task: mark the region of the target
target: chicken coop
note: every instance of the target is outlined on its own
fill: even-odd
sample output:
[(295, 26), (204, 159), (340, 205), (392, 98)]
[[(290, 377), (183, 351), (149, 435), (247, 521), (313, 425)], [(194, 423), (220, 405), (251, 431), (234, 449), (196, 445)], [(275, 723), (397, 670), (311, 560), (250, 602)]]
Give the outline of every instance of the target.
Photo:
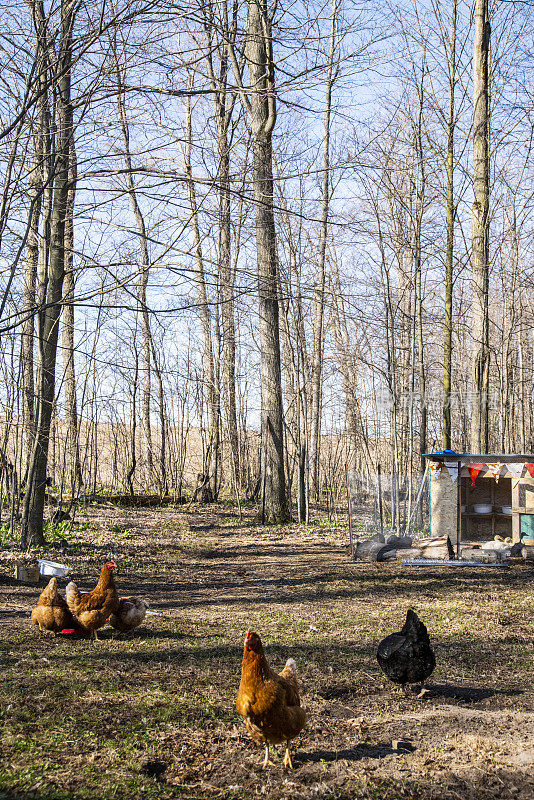
[(534, 540), (534, 455), (476, 454), (460, 454), (445, 451), (425, 455), (430, 472), (431, 537), (449, 537), (459, 558), (461, 542), (477, 542), (491, 540), (497, 536), (517, 542), (524, 538)]

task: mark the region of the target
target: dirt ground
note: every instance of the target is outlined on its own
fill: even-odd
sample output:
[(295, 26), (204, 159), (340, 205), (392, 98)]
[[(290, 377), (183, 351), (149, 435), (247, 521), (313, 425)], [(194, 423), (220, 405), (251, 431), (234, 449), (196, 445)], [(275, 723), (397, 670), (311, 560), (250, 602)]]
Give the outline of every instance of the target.
[[(390, 564), (360, 564), (349, 560), (344, 524), (331, 525), (318, 518), (312, 525), (262, 529), (254, 524), (250, 512), (240, 522), (235, 509), (130, 509), (94, 506), (83, 514), (68, 546), (49, 551), (46, 556), (73, 567), (73, 577), (84, 591), (94, 586), (101, 566), (112, 553), (118, 565), (117, 580), (121, 595), (142, 595), (155, 613), (134, 633), (121, 636), (106, 627), (97, 643), (51, 636), (40, 640), (28, 617), (39, 591), (12, 580), (12, 552), (0, 550), (0, 723), (1, 727), (0, 798), (251, 798), (454, 798), (531, 800), (534, 795), (534, 582), (534, 569), (519, 561), (508, 568), (421, 568)], [(274, 767), (260, 770), (264, 751), (250, 740), (235, 709), (244, 634), (249, 626), (261, 635), (271, 666), (281, 668), (289, 656), (296, 658), (309, 725), (294, 743), (294, 771), (282, 770), (282, 749)], [(380, 639), (401, 627), (408, 607), (413, 607), (427, 625), (438, 662), (424, 697), (401, 693), (381, 674), (374, 655)]]

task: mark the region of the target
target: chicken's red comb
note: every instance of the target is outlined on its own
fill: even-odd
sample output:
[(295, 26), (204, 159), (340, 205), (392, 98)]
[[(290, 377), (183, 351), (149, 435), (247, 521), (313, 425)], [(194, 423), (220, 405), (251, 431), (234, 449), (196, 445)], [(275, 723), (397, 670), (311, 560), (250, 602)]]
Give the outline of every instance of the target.
[(251, 631), (250, 627), (247, 631), (245, 638), (245, 642), (247, 642), (249, 639), (251, 635)]

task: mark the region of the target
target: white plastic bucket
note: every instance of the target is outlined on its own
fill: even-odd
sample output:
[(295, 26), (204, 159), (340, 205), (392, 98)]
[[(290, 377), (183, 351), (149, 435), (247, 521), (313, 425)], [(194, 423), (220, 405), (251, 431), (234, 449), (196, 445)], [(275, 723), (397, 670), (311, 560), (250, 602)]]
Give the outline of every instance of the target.
[(47, 560), (39, 560), (38, 563), (39, 567), (39, 571), (42, 576), (59, 577), (65, 577), (71, 570), (71, 568), (65, 565)]

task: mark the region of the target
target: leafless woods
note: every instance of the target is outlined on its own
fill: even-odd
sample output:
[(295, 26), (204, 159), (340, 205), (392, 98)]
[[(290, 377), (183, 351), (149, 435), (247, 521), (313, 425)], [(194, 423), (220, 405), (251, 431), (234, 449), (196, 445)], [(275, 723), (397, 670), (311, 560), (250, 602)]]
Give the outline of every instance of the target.
[(255, 500), (263, 522), (308, 517), (309, 502), (343, 485), (345, 465), (368, 477), (381, 465), (396, 491), (420, 471), (422, 453), (434, 448), (527, 453), (533, 446), (534, 345), (532, 295), (532, 9), (528, 3), (401, 0), (391, 3), (333, 0), (327, 4), (282, 4), (257, 0), (172, 3), (167, 0), (17, 0), (0, 2), (2, 74), (0, 84), (0, 209), (1, 489), (11, 526), (20, 515), (22, 544), (41, 543), (48, 477), (67, 499), (102, 490), (167, 494)]

